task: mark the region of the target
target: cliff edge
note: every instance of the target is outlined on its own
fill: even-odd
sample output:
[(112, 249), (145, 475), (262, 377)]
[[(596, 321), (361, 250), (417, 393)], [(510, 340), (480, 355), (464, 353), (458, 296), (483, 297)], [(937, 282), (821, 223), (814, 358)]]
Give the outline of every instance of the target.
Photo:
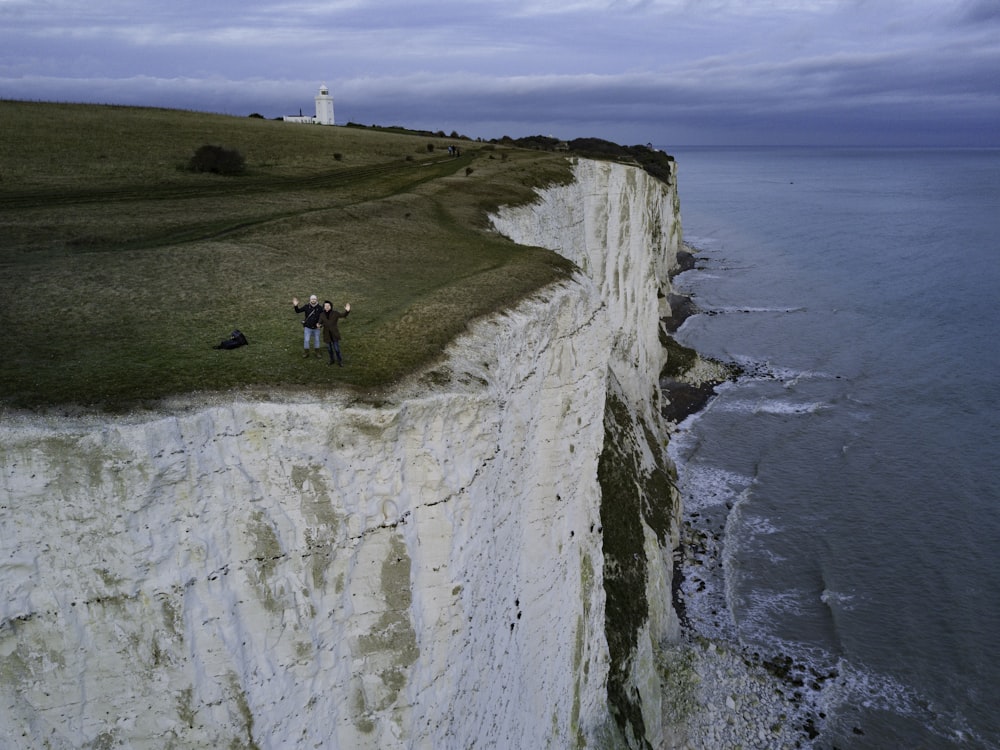
[(517, 242), (556, 249), (580, 267), (571, 280), (545, 288), (517, 308), (473, 323), (435, 370), (423, 373), (376, 405), (336, 394), (320, 400), (177, 402), (155, 415), (114, 418), (7, 417), (0, 429), (0, 656), (0, 733), (5, 747), (487, 748), (658, 747), (664, 740), (662, 693), (656, 666), (656, 645), (676, 637), (678, 624), (670, 603), (672, 556), (678, 535), (679, 504), (663, 450), (666, 437), (658, 378), (665, 362), (660, 322), (681, 243), (676, 190), (635, 167), (579, 159), (572, 184), (544, 189), (532, 205), (498, 211), (494, 227)]

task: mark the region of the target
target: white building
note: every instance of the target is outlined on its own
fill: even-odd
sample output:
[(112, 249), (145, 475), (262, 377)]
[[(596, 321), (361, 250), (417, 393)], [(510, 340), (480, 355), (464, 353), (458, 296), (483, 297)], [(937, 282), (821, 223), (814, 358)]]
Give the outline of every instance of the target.
[(326, 84), (322, 84), (315, 99), (315, 116), (307, 116), (300, 114), (296, 116), (284, 116), (282, 121), (289, 122), (328, 125), (335, 125), (333, 98), (329, 95), (329, 90)]

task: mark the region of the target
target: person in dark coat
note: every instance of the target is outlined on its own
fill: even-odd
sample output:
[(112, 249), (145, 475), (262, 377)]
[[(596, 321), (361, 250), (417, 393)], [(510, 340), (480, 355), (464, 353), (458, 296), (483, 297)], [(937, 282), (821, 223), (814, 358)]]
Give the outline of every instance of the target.
[(333, 365), (335, 355), (338, 366), (342, 366), (342, 356), (340, 346), (340, 335), (338, 325), (339, 320), (348, 316), (351, 309), (350, 303), (346, 303), (343, 312), (334, 309), (330, 301), (324, 301), (323, 309), (319, 319), (319, 324), (322, 328), (323, 341), (327, 344), (329, 353), (329, 365)]
[(317, 295), (311, 295), (308, 304), (299, 306), (299, 299), (294, 296), (292, 300), (295, 313), (305, 313), (302, 323), (304, 331), (304, 358), (309, 356), (310, 339), (313, 340), (316, 356), (320, 358), (320, 340), (319, 319), (323, 309), (318, 303)]

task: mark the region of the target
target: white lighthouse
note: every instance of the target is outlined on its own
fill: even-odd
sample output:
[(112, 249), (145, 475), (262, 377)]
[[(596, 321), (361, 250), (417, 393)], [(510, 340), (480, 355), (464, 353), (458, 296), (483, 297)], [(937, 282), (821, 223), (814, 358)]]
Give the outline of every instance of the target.
[(319, 92), (315, 98), (316, 113), (315, 118), (315, 122), (322, 125), (335, 125), (333, 98), (330, 96), (328, 88), (325, 83), (320, 86)]
[(301, 109), (298, 115), (287, 115), (283, 117), (284, 122), (288, 122), (310, 124), (335, 125), (333, 98), (329, 95), (329, 90), (326, 84), (322, 84), (315, 99), (315, 107), (316, 111), (315, 116), (307, 116), (302, 114)]

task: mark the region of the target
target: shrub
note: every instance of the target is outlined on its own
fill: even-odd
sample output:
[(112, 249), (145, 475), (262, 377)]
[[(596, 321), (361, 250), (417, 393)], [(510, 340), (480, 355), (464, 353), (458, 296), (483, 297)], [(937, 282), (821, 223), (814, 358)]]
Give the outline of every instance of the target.
[(427, 150), (429, 153), (434, 151), (435, 147), (433, 143), (428, 143), (426, 146)]
[(245, 158), (239, 151), (213, 145), (202, 145), (189, 160), (189, 170), (196, 172), (209, 172), (222, 175), (236, 175), (245, 171)]

